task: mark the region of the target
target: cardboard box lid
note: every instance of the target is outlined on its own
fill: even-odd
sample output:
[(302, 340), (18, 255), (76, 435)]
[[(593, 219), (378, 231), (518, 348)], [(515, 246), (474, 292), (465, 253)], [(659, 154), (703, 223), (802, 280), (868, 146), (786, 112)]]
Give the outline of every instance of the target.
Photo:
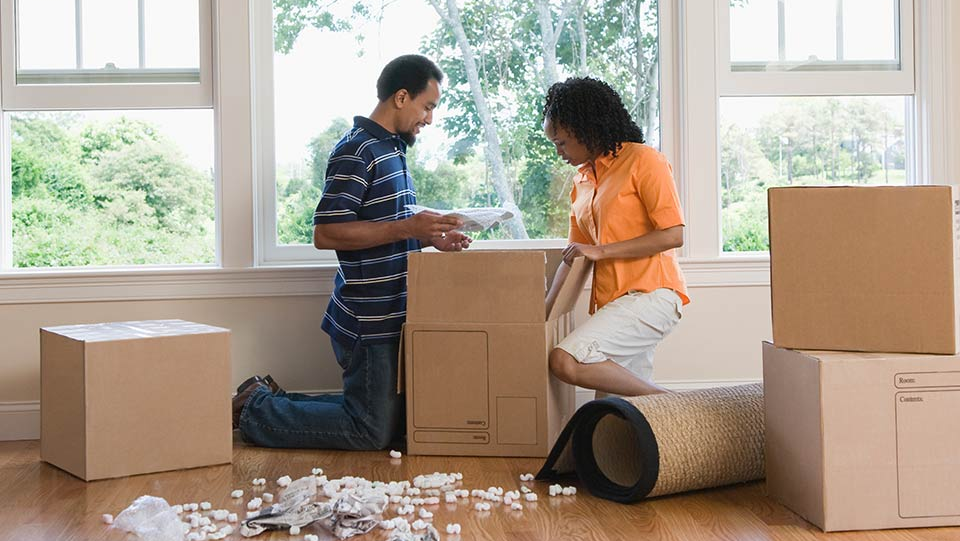
[(228, 329), (176, 319), (169, 320), (151, 320), (68, 325), (42, 328), (41, 330), (63, 336), (74, 340), (86, 342), (94, 342), (175, 336), (193, 334), (203, 334), (229, 332)]
[(592, 262), (583, 257), (578, 257), (573, 262), (565, 280), (557, 294), (552, 306), (547, 306), (547, 320), (551, 321), (573, 310), (580, 296), (583, 291), (587, 280), (591, 275), (593, 266)]
[(408, 289), (407, 322), (434, 321), (524, 323), (545, 321), (546, 260), (544, 251), (476, 251), (452, 253), (410, 253), (408, 265)]
[(777, 187), (768, 190), (773, 334), (774, 344), (790, 348), (952, 353), (956, 350), (954, 192), (951, 186), (844, 186), (812, 187)]

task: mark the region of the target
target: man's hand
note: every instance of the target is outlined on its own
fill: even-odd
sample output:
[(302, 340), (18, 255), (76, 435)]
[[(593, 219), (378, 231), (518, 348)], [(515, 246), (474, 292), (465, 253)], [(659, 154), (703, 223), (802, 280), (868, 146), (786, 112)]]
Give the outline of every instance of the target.
[(452, 231), (448, 233), (442, 234), (440, 238), (434, 239), (430, 242), (432, 246), (441, 251), (449, 252), (452, 251), (459, 251), (467, 249), (472, 241), (472, 238), (457, 231)]
[(408, 234), (407, 237), (416, 239), (426, 244), (436, 245), (434, 243), (440, 241), (445, 241), (447, 237), (456, 229), (463, 226), (463, 222), (456, 218), (428, 211), (422, 211), (403, 221)]
[(591, 261), (595, 261), (602, 259), (603, 251), (601, 246), (579, 243), (571, 243), (562, 252), (564, 262), (570, 265), (576, 257), (582, 256)]

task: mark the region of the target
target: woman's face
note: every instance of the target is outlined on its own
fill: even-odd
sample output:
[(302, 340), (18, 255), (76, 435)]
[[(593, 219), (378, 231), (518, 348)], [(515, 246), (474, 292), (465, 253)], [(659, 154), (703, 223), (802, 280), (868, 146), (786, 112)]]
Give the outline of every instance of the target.
[(592, 161), (596, 156), (568, 130), (562, 125), (553, 123), (551, 119), (547, 117), (544, 122), (543, 128), (545, 133), (548, 138), (555, 146), (558, 155), (565, 161), (571, 165), (577, 166)]

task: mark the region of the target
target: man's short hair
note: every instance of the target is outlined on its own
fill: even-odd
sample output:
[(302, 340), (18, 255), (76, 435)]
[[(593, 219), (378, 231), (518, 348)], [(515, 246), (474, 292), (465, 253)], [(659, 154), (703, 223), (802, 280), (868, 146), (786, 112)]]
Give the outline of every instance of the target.
[(430, 60), (424, 56), (411, 54), (398, 57), (388, 63), (383, 69), (377, 81), (377, 91), (378, 99), (382, 102), (387, 100), (399, 90), (404, 89), (413, 97), (425, 90), (430, 80), (435, 79), (438, 83), (442, 82), (443, 75), (439, 68)]

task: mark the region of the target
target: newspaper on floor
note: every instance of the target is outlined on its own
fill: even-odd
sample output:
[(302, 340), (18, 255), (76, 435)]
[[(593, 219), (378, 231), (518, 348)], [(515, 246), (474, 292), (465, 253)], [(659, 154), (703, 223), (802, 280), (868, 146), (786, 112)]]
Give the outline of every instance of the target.
[(264, 509), (255, 516), (243, 521), (239, 532), (245, 537), (252, 537), (269, 530), (284, 530), (294, 526), (302, 528), (316, 522), (339, 538), (344, 539), (369, 532), (379, 523), (379, 518), (386, 507), (388, 500), (381, 491), (368, 491), (360, 493), (344, 493), (332, 502), (316, 502), (316, 477), (302, 477), (291, 483), (285, 490), (276, 504)]
[(426, 531), (421, 534), (417, 534), (410, 532), (395, 532), (387, 541), (440, 541), (440, 535), (433, 525), (428, 525)]
[(409, 204), (404, 206), (416, 214), (424, 211), (428, 211), (447, 216), (451, 216), (459, 219), (463, 222), (463, 226), (457, 230), (464, 232), (477, 232), (486, 230), (494, 226), (507, 221), (520, 214), (519, 209), (514, 205), (511, 209), (496, 207), (464, 208), (448, 210), (435, 209), (420, 205)]

